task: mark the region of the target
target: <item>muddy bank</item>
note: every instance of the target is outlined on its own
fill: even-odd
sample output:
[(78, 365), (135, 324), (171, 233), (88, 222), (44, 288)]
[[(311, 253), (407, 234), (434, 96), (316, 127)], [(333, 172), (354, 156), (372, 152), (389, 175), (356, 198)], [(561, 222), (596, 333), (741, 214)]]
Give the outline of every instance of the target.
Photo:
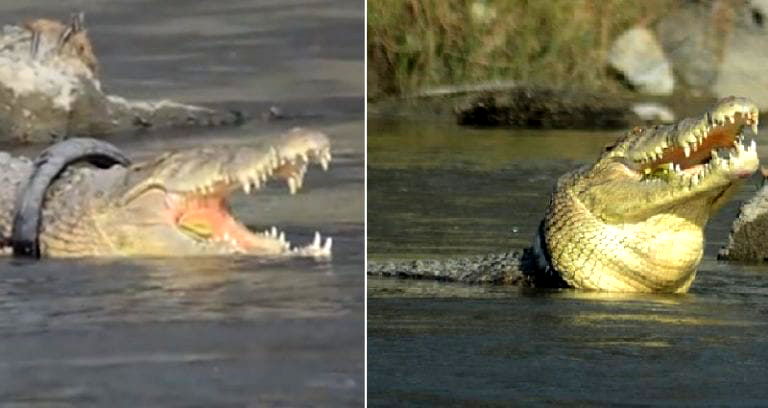
[(457, 86), (431, 90), (409, 97), (369, 101), (368, 112), (371, 117), (402, 117), (446, 121), (452, 121), (463, 126), (538, 129), (625, 129), (633, 126), (672, 122), (678, 118), (702, 111), (716, 99), (711, 97), (693, 97), (681, 93), (668, 97), (651, 98), (628, 93), (606, 93), (527, 86), (503, 86), (496, 88), (489, 86), (463, 87)]

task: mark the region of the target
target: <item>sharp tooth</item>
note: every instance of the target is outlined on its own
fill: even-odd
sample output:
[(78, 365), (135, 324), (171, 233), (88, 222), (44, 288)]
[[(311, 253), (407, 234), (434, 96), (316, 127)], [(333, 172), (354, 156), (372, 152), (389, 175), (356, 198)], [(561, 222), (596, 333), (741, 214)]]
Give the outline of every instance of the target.
[(750, 145), (750, 151), (756, 151), (756, 141), (753, 139), (752, 138)]
[(314, 240), (312, 244), (310, 245), (315, 248), (320, 248), (321, 242), (321, 237), (319, 232), (317, 231), (316, 231), (314, 236)]
[(251, 190), (251, 185), (249, 182), (245, 182), (247, 183), (242, 184), (244, 192), (247, 194), (250, 194)]
[(691, 151), (690, 146), (686, 144), (685, 144), (683, 148), (684, 148), (684, 154), (686, 158), (689, 157), (690, 157)]
[(331, 254), (332, 244), (332, 239), (333, 238), (329, 237), (327, 239), (326, 237), (325, 243), (322, 248), (322, 252), (327, 255), (329, 255)]
[(734, 123), (735, 123), (735, 119), (733, 117), (726, 115), (727, 122)]
[(290, 194), (296, 194), (296, 193), (298, 189), (297, 180), (293, 177), (288, 177), (287, 181), (289, 188)]
[(278, 235), (278, 231), (276, 227), (274, 226), (272, 226), (270, 232), (270, 236), (276, 238)]
[(754, 134), (757, 135), (758, 133), (758, 126), (756, 122), (754, 122), (753, 124), (752, 122), (751, 128)]
[(321, 157), (320, 159), (320, 163), (323, 170), (326, 171), (328, 170), (329, 166), (329, 162), (325, 157)]
[(679, 173), (682, 172), (681, 166), (675, 162), (674, 167), (675, 172)]
[(283, 243), (287, 242), (286, 241), (285, 234), (284, 232), (280, 232), (279, 237), (279, 241)]

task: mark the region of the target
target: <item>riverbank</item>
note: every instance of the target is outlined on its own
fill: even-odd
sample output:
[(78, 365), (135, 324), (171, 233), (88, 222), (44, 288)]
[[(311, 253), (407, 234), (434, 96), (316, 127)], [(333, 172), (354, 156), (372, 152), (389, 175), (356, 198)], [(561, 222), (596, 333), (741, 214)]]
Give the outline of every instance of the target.
[(583, 89), (602, 92), (620, 89), (621, 85), (606, 68), (604, 61), (614, 39), (627, 29), (636, 25), (651, 25), (678, 5), (677, 0), (654, 0), (639, 2), (628, 2), (621, 0), (567, 0), (506, 2), (483, 0), (445, 2), (440, 0), (377, 0), (368, 2), (368, 96), (374, 99), (394, 95), (410, 95), (423, 89), (444, 84), (462, 84), (501, 79), (518, 81), (535, 86), (544, 85), (559, 89)]

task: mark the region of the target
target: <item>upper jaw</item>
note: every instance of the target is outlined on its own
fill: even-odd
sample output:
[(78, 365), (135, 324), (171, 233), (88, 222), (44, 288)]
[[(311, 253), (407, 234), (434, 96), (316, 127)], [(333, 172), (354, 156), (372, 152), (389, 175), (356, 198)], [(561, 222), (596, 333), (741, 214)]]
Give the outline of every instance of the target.
[(696, 119), (686, 119), (672, 126), (660, 126), (646, 130), (637, 130), (635, 139), (629, 141), (627, 148), (628, 152), (620, 153), (628, 167), (637, 172), (643, 181), (654, 182), (664, 182), (692, 189), (697, 187), (705, 179), (721, 182), (727, 184), (736, 179), (747, 177), (759, 167), (755, 140), (749, 140), (744, 133), (749, 127), (756, 136), (758, 125), (758, 108), (747, 99), (730, 97), (723, 100), (710, 111)]
[[(313, 241), (304, 246), (294, 245), (287, 240), (285, 234), (274, 227), (268, 228), (262, 232), (253, 232), (229, 215), (227, 196), (240, 188), (248, 195), (263, 188), (269, 180), (280, 180), (285, 182), (291, 194), (295, 194), (302, 188), (306, 171), (311, 164), (316, 164), (327, 170), (332, 158), (329, 138), (321, 132), (301, 129), (293, 129), (273, 143), (259, 148), (245, 147), (214, 147), (175, 153), (164, 157), (164, 163), (123, 195), (125, 200), (130, 200), (151, 186), (165, 192), (167, 208), (171, 210), (171, 222), (177, 223), (177, 228), (182, 229), (200, 219), (212, 230), (205, 238), (186, 232), (181, 233), (197, 244), (197, 254), (212, 254), (240, 253), (265, 257), (309, 257), (324, 259), (331, 257), (332, 239), (328, 237), (323, 239), (317, 231)], [(188, 215), (191, 221), (187, 224), (185, 219)]]

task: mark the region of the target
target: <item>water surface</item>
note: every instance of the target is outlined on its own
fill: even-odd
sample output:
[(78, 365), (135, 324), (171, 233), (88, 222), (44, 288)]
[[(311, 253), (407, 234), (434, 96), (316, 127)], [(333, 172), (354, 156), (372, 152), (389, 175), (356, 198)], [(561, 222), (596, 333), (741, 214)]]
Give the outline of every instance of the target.
[[(707, 228), (705, 257), (689, 295), (619, 295), (569, 290), (552, 291), (373, 278), (368, 279), (368, 360), (369, 402), (371, 406), (392, 406), (647, 405), (765, 405), (768, 400), (768, 267), (717, 262), (714, 255), (725, 240), (740, 200), (746, 199), (758, 188), (759, 180), (752, 178), (738, 196), (715, 217)], [(462, 128), (446, 123), (379, 120), (369, 120), (368, 209), (370, 259), (437, 258), (485, 253), (529, 246), (547, 204), (548, 196), (557, 177), (567, 170), (595, 160), (603, 146), (616, 139), (618, 132), (499, 130)]]
[[(273, 185), (256, 195), (234, 195), (232, 210), (252, 229), (279, 225), (294, 243), (309, 243), (315, 230), (334, 238), (334, 258), (329, 263), (304, 260), (266, 264), (245, 256), (175, 259), (101, 259), (22, 261), (0, 258), (0, 405), (39, 406), (361, 406), (364, 388), (363, 203), (363, 7), (360, 1), (256, 1), (196, 2), (177, 0), (99, 0), (60, 2), (34, 0), (0, 4), (4, 22), (13, 23), (31, 17), (67, 18), (72, 8), (85, 10), (88, 29), (102, 66), (103, 86), (108, 92), (131, 98), (170, 99), (244, 111), (254, 118), (243, 127), (175, 130), (119, 135), (109, 139), (137, 161), (168, 150), (219, 143), (247, 145), (261, 137), (280, 133), (294, 126), (315, 127), (328, 133), (333, 143), (334, 161), (328, 173), (311, 168), (299, 195), (289, 196), (285, 185)], [(263, 121), (260, 115), (275, 105), (294, 118), (277, 122)], [(34, 155), (41, 147), (4, 145), (2, 149)]]

